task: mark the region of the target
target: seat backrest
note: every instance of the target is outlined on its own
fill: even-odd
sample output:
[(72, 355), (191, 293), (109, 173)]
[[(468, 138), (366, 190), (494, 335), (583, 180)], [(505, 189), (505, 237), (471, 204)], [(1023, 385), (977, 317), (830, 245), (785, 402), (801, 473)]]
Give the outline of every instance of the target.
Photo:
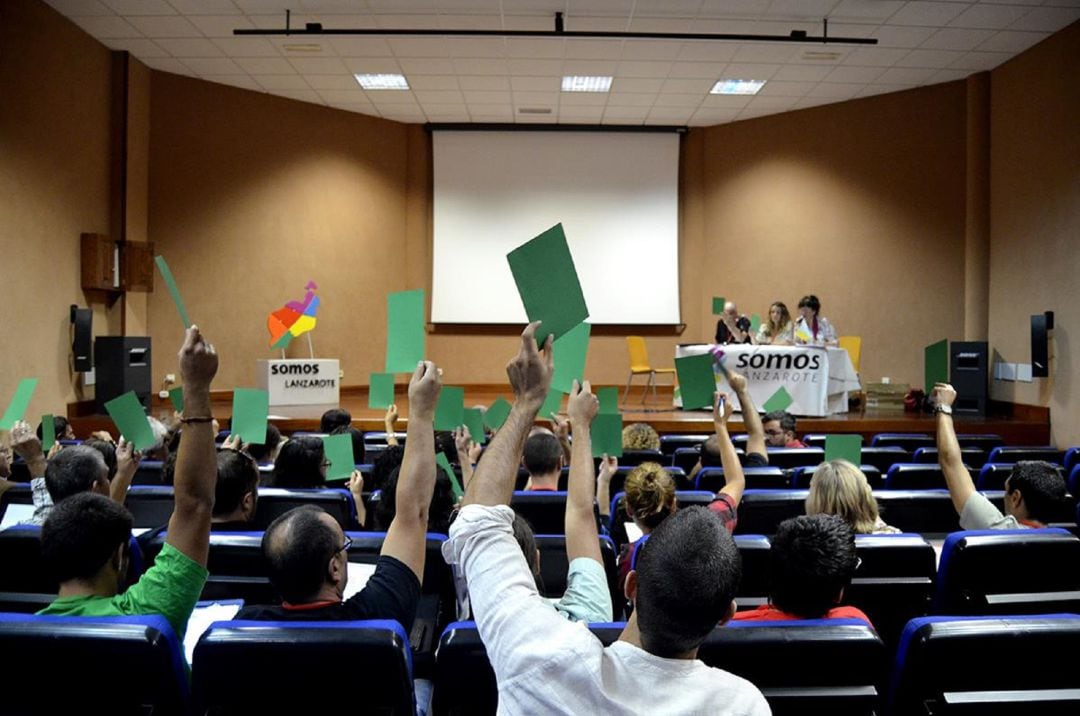
[(661, 452), (667, 455), (672, 455), (679, 448), (692, 448), (697, 447), (710, 436), (706, 433), (700, 434), (666, 434), (660, 436)]
[(1052, 446), (1000, 446), (992, 449), (989, 456), (988, 461), (993, 462), (1011, 463), (1034, 460), (1050, 462), (1059, 465), (1063, 465), (1064, 452)]
[[(981, 467), (985, 464), (987, 453), (983, 449), (975, 447), (970, 447), (966, 448), (961, 448), (961, 456), (964, 464), (977, 468)], [(936, 464), (940, 461), (937, 447), (920, 447), (915, 450), (912, 456), (913, 463)]]
[[(192, 682), (197, 712), (283, 713), (295, 709), (305, 713), (316, 699), (320, 707), (343, 713), (357, 711), (408, 716), (415, 713), (411, 656), (408, 636), (397, 621), (376, 620), (347, 622), (276, 622), (246, 621), (214, 622), (200, 639), (194, 651)], [(345, 679), (340, 684), (328, 684), (328, 680)]]
[[(556, 598), (562, 597), (567, 588), (568, 562), (566, 551), (566, 539), (564, 535), (536, 535), (536, 544), (540, 554), (540, 569), (544, 596)], [(625, 599), (622, 588), (618, 581), (618, 571), (616, 565), (616, 547), (611, 538), (606, 536), (599, 537), (601, 555), (614, 611), (621, 614), (621, 604)], [(622, 618), (618, 615), (611, 618)]]
[(742, 562), (742, 578), (736, 595), (741, 607), (766, 603), (769, 593), (770, 580), (769, 559), (770, 543), (767, 537), (763, 535), (740, 534), (734, 537)]
[(58, 594), (58, 583), (45, 570), (41, 554), (41, 527), (20, 525), (0, 531), (0, 591), (11, 592)]
[(638, 372), (646, 372), (651, 370), (646, 343), (643, 337), (639, 336), (627, 336), (626, 341), (629, 353), (630, 367), (631, 371)]
[(805, 514), (805, 501), (808, 495), (808, 490), (760, 490), (748, 489), (744, 493), (738, 509), (738, 519), (735, 530), (735, 534), (761, 534), (770, 536), (775, 534), (777, 526), (786, 519)]
[(132, 484), (137, 485), (163, 485), (162, 479), (163, 462), (155, 460), (141, 460), (132, 479)]
[(544, 491), (515, 491), (512, 496), (510, 505), (512, 509), (527, 520), (536, 534), (565, 534), (565, 508), (567, 493), (563, 491), (550, 492)]
[(948, 533), (959, 529), (959, 519), (947, 490), (875, 490), (873, 494), (878, 503), (880, 515), (885, 522), (906, 532), (927, 535), (938, 535)]
[(256, 529), (266, 529), (274, 519), (296, 507), (311, 504), (318, 506), (331, 515), (345, 531), (356, 528), (356, 511), (354, 499), (349, 491), (343, 488), (302, 489), (260, 488), (258, 496), (254, 525)]
[(1076, 464), (1071, 470), (1067, 479), (1067, 489), (1069, 493), (1075, 497), (1080, 498), (1080, 464)]
[(767, 448), (769, 466), (784, 469), (790, 469), (803, 466), (815, 466), (824, 461), (824, 449), (820, 448)]
[[(788, 487), (790, 483), (790, 478), (780, 467), (772, 466), (764, 467), (749, 467), (743, 468), (747, 488), (754, 489), (783, 489)], [(726, 480), (723, 468), (703, 468), (696, 476), (694, 490), (718, 491), (726, 484)]]
[(880, 472), (885, 473), (893, 464), (911, 462), (911, 453), (898, 446), (888, 446), (884, 447), (868, 446), (863, 446), (861, 453), (861, 459), (864, 464), (874, 465)]
[[(384, 431), (372, 431), (364, 433), (364, 439), (365, 447), (372, 445), (387, 445), (388, 433)], [(395, 432), (394, 434), (399, 444), (403, 445), (406, 438), (406, 433), (402, 432)]]
[(933, 447), (937, 444), (935, 437), (928, 434), (910, 433), (881, 433), (875, 435), (872, 439), (871, 446), (878, 447), (887, 447), (894, 446), (899, 447), (909, 452), (913, 452), (917, 447)]
[(442, 633), (436, 654), (432, 715), (447, 716), (451, 714), (496, 714), (498, 699), (496, 679), (474, 621), (450, 623)]
[(918, 534), (884, 534), (880, 535), (856, 535), (856, 548), (861, 562), (850, 584), (845, 590), (843, 603), (857, 607), (867, 614), (891, 654), (894, 650), (904, 625), (912, 618), (926, 614), (931, 600), (936, 566), (936, 556), (933, 546)]
[(700, 458), (700, 449), (697, 447), (679, 447), (673, 453), (671, 457), (671, 466), (678, 467), (689, 473)]
[[(966, 708), (965, 713), (1022, 714), (1076, 713), (1076, 663), (1060, 655), (1075, 654), (1080, 647), (1080, 616), (1068, 613), (1035, 616), (965, 617), (943, 616), (912, 619), (904, 629), (896, 655), (887, 696), (887, 715), (954, 713), (953, 709)], [(1052, 690), (1073, 690), (1071, 710), (1062, 709)], [(988, 663), (988, 657), (1001, 660), (997, 668)], [(1064, 691), (1056, 695), (1058, 699), (1070, 699)]]
[[(4, 713), (76, 713), (140, 713), (187, 714), (190, 702), (182, 647), (169, 623), (161, 616), (97, 617), (39, 616), (0, 613), (0, 653), (10, 656), (4, 663), (5, 682), (19, 687), (5, 689), (3, 707)], [(47, 665), (65, 665), (63, 678), (58, 682), (55, 670)]]
[(892, 466), (888, 471), (885, 478), (885, 489), (911, 490), (926, 489), (946, 489), (947, 487), (943, 471), (938, 464), (900, 463)]
[(861, 337), (857, 336), (839, 336), (838, 341), (839, 347), (847, 351), (853, 366), (856, 372), (860, 372), (861, 346)]
[(1080, 447), (1072, 447), (1065, 451), (1063, 458), (1063, 463), (1066, 473), (1071, 473), (1076, 466), (1080, 465)]
[[(790, 487), (793, 489), (808, 489), (817, 466), (803, 466), (792, 471), (792, 477)], [(881, 489), (884, 485), (884, 480), (881, 472), (877, 467), (867, 464), (863, 464), (859, 466), (866, 477), (871, 489)]]
[(667, 462), (662, 452), (658, 450), (638, 450), (624, 449), (622, 456), (618, 460), (620, 467), (634, 467), (646, 462), (654, 462), (663, 465)]
[(152, 485), (133, 485), (128, 491), (125, 497), (125, 506), (133, 514), (133, 527), (138, 528), (155, 528), (167, 524), (173, 511), (174, 495), (172, 486)]
[(980, 448), (988, 453), (995, 447), (1005, 445), (1004, 440), (1000, 435), (994, 434), (957, 434), (957, 440), (961, 448), (970, 447)]

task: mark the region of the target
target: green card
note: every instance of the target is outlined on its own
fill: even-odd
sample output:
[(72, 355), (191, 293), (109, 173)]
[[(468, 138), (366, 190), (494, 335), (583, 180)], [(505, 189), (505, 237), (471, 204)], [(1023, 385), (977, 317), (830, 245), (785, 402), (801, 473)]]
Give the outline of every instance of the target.
[(155, 256), (155, 262), (164, 280), (183, 323), (185, 328), (189, 328), (192, 324), (172, 273), (163, 256)]
[(53, 415), (49, 414), (43, 416), (41, 421), (42, 425), (42, 450), (46, 455), (56, 441), (55, 428), (55, 423)]
[(385, 409), (389, 407), (394, 403), (395, 377), (393, 373), (373, 373), (370, 375), (369, 388), (369, 408), (380, 409)]
[(612, 386), (599, 388), (595, 391), (599, 401), (599, 414), (615, 414), (619, 413), (618, 404), (619, 387)]
[(621, 414), (598, 414), (594, 419), (590, 430), (593, 457), (599, 457), (605, 454), (616, 457), (622, 456), (622, 433), (623, 427)]
[(762, 321), (761, 317), (757, 314), (751, 314), (750, 319), (750, 329), (752, 333), (756, 335), (759, 330), (761, 326)]
[(684, 410), (707, 408), (712, 409), (716, 388), (715, 377), (713, 369), (713, 356), (710, 352), (703, 354), (676, 358), (675, 363), (682, 400), (682, 406)]
[(484, 428), (484, 411), (477, 408), (464, 409), (463, 423), (468, 429), (473, 442), (483, 445), (486, 441), (486, 436)]
[(448, 475), (451, 482), (451, 488), (456, 501), (460, 500), (464, 492), (458, 480), (456, 473), (447, 457), (444, 453), (440, 452), (436, 454), (436, 461), (437, 465), (445, 470)]
[(175, 411), (179, 413), (183, 411), (183, 386), (179, 386), (169, 390), (169, 398), (173, 406)]
[(505, 422), (511, 410), (511, 404), (502, 397), (498, 397), (484, 413), (484, 423), (486, 427), (492, 430), (498, 430)]
[(589, 315), (572, 257), (561, 224), (558, 224), (509, 253), (507, 258), (529, 321), (543, 321), (536, 333), (537, 345), (542, 345), (547, 335), (552, 334), (558, 339), (585, 320)]
[(942, 340), (926, 347), (924, 351), (924, 390), (928, 396), (936, 383), (948, 383), (948, 340)]
[(347, 433), (323, 436), (324, 454), (330, 464), (326, 473), (326, 480), (349, 478), (355, 468), (352, 436)]
[(453, 430), (462, 425), (464, 421), (464, 387), (442, 386), (436, 407), (434, 419), (434, 430)]
[(105, 403), (106, 410), (123, 437), (134, 446), (136, 450), (142, 451), (154, 446), (156, 440), (143, 408), (133, 390)]
[(713, 297), (712, 302), (712, 314), (718, 316), (722, 314), (724, 310), (724, 306), (726, 302), (726, 298), (722, 296), (718, 297)]
[(38, 382), (38, 378), (26, 378), (21, 380), (0, 421), (0, 430), (10, 430), (16, 421), (21, 420), (25, 414)]
[(826, 435), (824, 460), (829, 461), (837, 459), (844, 459), (857, 466), (861, 465), (861, 455), (862, 435)]
[(564, 393), (552, 387), (549, 391), (547, 396), (539, 411), (538, 416), (541, 419), (550, 419), (553, 413), (559, 413), (562, 405)]
[(269, 399), (267, 390), (255, 389), (235, 388), (234, 392), (233, 409), (230, 428), (232, 435), (238, 435), (245, 442), (256, 444), (261, 444), (265, 442), (269, 409)]
[(582, 322), (554, 342), (554, 371), (551, 384), (552, 388), (565, 393), (571, 393), (573, 380), (581, 381), (584, 371), (591, 327), (588, 323)]
[(424, 359), (425, 340), (424, 307), (424, 291), (419, 289), (388, 294), (387, 303), (387, 335), (385, 373), (414, 373), (418, 363)]
[(785, 387), (781, 386), (762, 406), (763, 412), (770, 412), (780, 410), (786, 410), (795, 401), (788, 392)]

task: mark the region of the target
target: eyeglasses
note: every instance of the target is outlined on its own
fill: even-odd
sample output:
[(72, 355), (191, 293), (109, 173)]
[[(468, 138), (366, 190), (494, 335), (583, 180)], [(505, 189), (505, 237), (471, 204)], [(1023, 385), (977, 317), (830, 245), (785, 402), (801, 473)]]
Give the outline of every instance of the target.
[(351, 546), (353, 542), (350, 538), (346, 537), (343, 546), (336, 550), (335, 554), (338, 552), (347, 551)]
[(860, 557), (857, 557), (855, 567), (855, 571), (858, 571), (862, 564), (862, 561)]

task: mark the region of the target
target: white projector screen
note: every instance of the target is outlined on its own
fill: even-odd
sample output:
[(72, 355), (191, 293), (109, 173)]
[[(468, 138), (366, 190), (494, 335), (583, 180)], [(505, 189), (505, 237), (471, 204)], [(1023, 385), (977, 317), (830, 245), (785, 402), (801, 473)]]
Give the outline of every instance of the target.
[(678, 137), (677, 133), (484, 131), (437, 131), (433, 133), (434, 195), (433, 285), (431, 319), (433, 323), (525, 323), (526, 315), (505, 256), (512, 250), (556, 224), (562, 222), (593, 324), (680, 324), (678, 272)]

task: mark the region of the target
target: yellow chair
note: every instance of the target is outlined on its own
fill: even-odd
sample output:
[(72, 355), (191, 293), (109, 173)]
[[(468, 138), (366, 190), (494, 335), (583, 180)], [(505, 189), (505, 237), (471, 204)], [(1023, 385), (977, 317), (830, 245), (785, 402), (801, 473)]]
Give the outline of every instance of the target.
[(848, 353), (856, 373), (860, 373), (861, 343), (861, 337), (855, 336), (841, 336), (838, 340), (839, 347), (845, 349)]
[(653, 368), (650, 363), (644, 338), (640, 336), (626, 336), (630, 359), (630, 373), (622, 403), (626, 403), (634, 375), (648, 374), (648, 382), (642, 397), (642, 404), (646, 403), (646, 397), (650, 388), (655, 400), (656, 394), (655, 375), (660, 374), (670, 374), (674, 385), (676, 369), (672, 368)]

